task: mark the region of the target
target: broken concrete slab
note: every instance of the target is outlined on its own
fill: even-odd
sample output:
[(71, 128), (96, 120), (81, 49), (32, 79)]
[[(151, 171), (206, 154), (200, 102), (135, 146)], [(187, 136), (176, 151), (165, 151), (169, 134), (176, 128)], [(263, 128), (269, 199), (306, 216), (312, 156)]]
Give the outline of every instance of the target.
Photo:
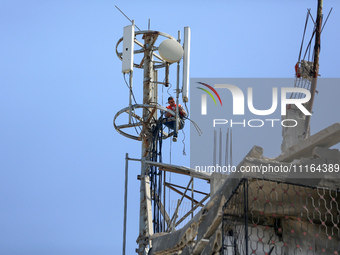
[[(256, 254), (260, 255), (277, 254), (286, 254), (281, 252), (281, 250), (284, 246), (284, 244), (277, 235), (273, 227), (265, 226), (247, 227), (247, 231), (248, 235), (247, 238), (248, 242), (246, 248), (246, 243), (247, 242), (243, 241), (246, 235), (244, 225), (239, 225), (235, 226), (236, 232), (232, 235), (228, 235), (224, 236), (224, 241), (226, 254)], [(246, 249), (248, 249), (248, 253), (246, 253)]]
[(312, 151), (313, 158), (314, 157), (323, 158), (328, 160), (335, 161), (340, 161), (340, 155), (339, 150), (335, 149), (330, 149), (319, 147), (315, 147)]
[(182, 228), (174, 232), (163, 235), (159, 235), (153, 238), (152, 239), (152, 248), (149, 255), (161, 255), (172, 254), (179, 251), (183, 250), (185, 246), (189, 244), (194, 240), (197, 235), (197, 231), (201, 214), (201, 212), (199, 212)]
[(313, 135), (288, 149), (280, 155), (273, 160), (284, 162), (290, 162), (294, 160), (294, 159), (298, 159), (304, 157), (308, 158), (312, 157), (313, 153), (312, 152), (315, 147), (329, 148), (334, 145), (340, 143), (340, 123), (336, 123), (328, 127)]
[(218, 227), (221, 223), (222, 217), (221, 209), (225, 202), (225, 199), (222, 199), (222, 196), (219, 196), (219, 198), (214, 204), (208, 211), (203, 212), (201, 224), (199, 225), (196, 244), (193, 250), (193, 254), (200, 254), (209, 241), (210, 238), (214, 233)]
[(202, 255), (209, 255), (214, 254), (219, 252), (222, 246), (222, 237), (221, 224), (209, 240), (208, 244), (205, 247), (201, 254)]
[(185, 246), (185, 247), (182, 251), (181, 255), (191, 255), (192, 253), (192, 246), (190, 245), (189, 245)]
[[(281, 146), (281, 151), (284, 152), (288, 150), (291, 147), (299, 143), (305, 139), (305, 137), (309, 137), (309, 128), (308, 130), (308, 134), (306, 134), (306, 115), (304, 115), (298, 107), (294, 105), (289, 105), (289, 108), (286, 109), (286, 115), (282, 115), (281, 117), (283, 122), (284, 120), (286, 125), (282, 127), (282, 136), (283, 138)], [(291, 127), (293, 126), (294, 128)]]
[(228, 177), (228, 175), (221, 173), (212, 173), (210, 179), (210, 196), (213, 196), (217, 191), (223, 184)]
[[(171, 254), (183, 252), (183, 255), (190, 254), (214, 254), (218, 246), (217, 238), (222, 221), (222, 208), (229, 199), (237, 193), (237, 189), (243, 179), (249, 181), (248, 207), (250, 211), (248, 221), (256, 219), (257, 223), (248, 228), (256, 234), (254, 241), (259, 235), (257, 231), (273, 225), (273, 220), (287, 220), (298, 221), (296, 213), (301, 215), (301, 219), (309, 217), (307, 212), (313, 213), (317, 211), (319, 218), (314, 219), (316, 224), (327, 216), (327, 220), (323, 221), (326, 226), (334, 225), (329, 216), (338, 214), (338, 207), (334, 206), (330, 208), (323, 206), (331, 203), (340, 204), (340, 196), (336, 196), (334, 191), (326, 191), (339, 188), (340, 183), (338, 179), (333, 178), (327, 175), (323, 175), (319, 178), (303, 179), (294, 178), (288, 173), (279, 174), (275, 173), (243, 173), (239, 172), (228, 175), (215, 174), (200, 176), (204, 180), (208, 175), (213, 187), (210, 199), (198, 214), (181, 229), (171, 233), (152, 237), (153, 248), (149, 254)], [(290, 166), (290, 159), (298, 159), (293, 164), (320, 164), (330, 160), (340, 163), (337, 149), (328, 154), (325, 148), (335, 141), (329, 141), (329, 137), (340, 136), (340, 124), (337, 123), (325, 131), (304, 144), (298, 144), (299, 148), (295, 148), (296, 155), (305, 155), (305, 158), (298, 157), (293, 153), (273, 159), (263, 158), (263, 151), (262, 147), (254, 146), (252, 149), (237, 167), (239, 171), (241, 166), (278, 165)], [(262, 248), (269, 251), (273, 249), (277, 251), (282, 248), (283, 242), (278, 236), (274, 243), (268, 244), (263, 242)], [(313, 186), (317, 188), (302, 191), (292, 186), (285, 190), (284, 182), (288, 185), (300, 185), (304, 187)], [(188, 170), (181, 167), (171, 168), (163, 164), (158, 167), (169, 168), (170, 171), (185, 171)], [(255, 179), (272, 182), (268, 185), (260, 185)], [(298, 201), (309, 201), (298, 208)], [(187, 171), (188, 175), (192, 174), (192, 171)], [(217, 181), (220, 177), (223, 181)], [(269, 206), (274, 210), (268, 210)], [(249, 245), (249, 249), (254, 247)]]

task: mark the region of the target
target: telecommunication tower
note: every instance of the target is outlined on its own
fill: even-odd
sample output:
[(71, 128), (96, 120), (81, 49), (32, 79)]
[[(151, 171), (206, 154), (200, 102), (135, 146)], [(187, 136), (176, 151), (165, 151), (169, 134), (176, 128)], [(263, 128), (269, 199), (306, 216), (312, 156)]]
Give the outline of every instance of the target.
[[(190, 28), (185, 26), (183, 45), (181, 43), (180, 32), (179, 30), (177, 40), (172, 36), (162, 32), (153, 30), (135, 31), (135, 25), (133, 20), (131, 25), (124, 27), (123, 33), (123, 37), (118, 40), (116, 47), (116, 53), (118, 57), (122, 62), (122, 71), (124, 75), (129, 73), (129, 105), (116, 113), (113, 120), (114, 128), (122, 135), (128, 138), (140, 141), (142, 141), (141, 158), (137, 160), (141, 162), (140, 185), (140, 209), (139, 234), (137, 241), (139, 248), (135, 251), (139, 254), (147, 254), (152, 245), (150, 238), (155, 232), (165, 232), (165, 222), (167, 217), (164, 206), (161, 202), (162, 182), (162, 171), (157, 169), (149, 163), (158, 161), (159, 155), (157, 149), (160, 145), (162, 140), (168, 138), (172, 137), (173, 141), (177, 141), (177, 136), (179, 128), (179, 111), (177, 106), (175, 112), (159, 104), (157, 91), (159, 86), (169, 87), (169, 66), (177, 63), (176, 104), (179, 105), (179, 98), (181, 94), (183, 103), (188, 102), (189, 71), (190, 59)], [(138, 103), (133, 94), (133, 72), (135, 68), (143, 69), (143, 96), (142, 103)], [(169, 133), (164, 132), (162, 127), (163, 123), (163, 115), (169, 113), (173, 116), (172, 119), (176, 123), (173, 132)], [(164, 81), (158, 81), (158, 74), (163, 69), (164, 73)], [(182, 79), (182, 86), (179, 85), (181, 67), (180, 62), (183, 62)], [(125, 252), (125, 241), (126, 229), (124, 227), (123, 255)], [(140, 61), (136, 62), (136, 55), (142, 56)], [(162, 113), (159, 117), (157, 110)], [(126, 155), (126, 162), (130, 159)], [(124, 221), (126, 224), (126, 217)]]
[[(138, 247), (136, 252), (140, 255), (205, 254), (291, 254), (295, 252), (335, 254), (339, 254), (339, 209), (336, 205), (340, 204), (339, 182), (335, 175), (326, 174), (315, 178), (292, 178), (291, 172), (274, 173), (246, 172), (241, 169), (260, 169), (274, 167), (284, 167), (296, 169), (309, 168), (311, 173), (316, 171), (316, 165), (322, 166), (330, 164), (333, 173), (340, 164), (339, 150), (329, 148), (340, 142), (340, 123), (336, 123), (314, 135), (309, 137), (310, 118), (301, 119), (303, 128), (290, 132), (284, 131), (283, 152), (275, 158), (267, 158), (263, 156), (263, 148), (255, 146), (248, 152), (232, 173), (227, 175), (220, 172), (207, 173), (186, 167), (163, 163), (161, 157), (162, 140), (172, 137), (176, 142), (179, 128), (179, 108), (173, 111), (160, 105), (158, 101), (158, 87), (169, 87), (169, 67), (177, 62), (176, 91), (176, 104), (179, 104), (180, 94), (184, 103), (188, 101), (190, 43), (190, 27), (184, 27), (184, 44), (181, 44), (180, 31), (177, 39), (163, 32), (149, 30), (141, 31), (131, 20), (132, 24), (124, 28), (123, 37), (118, 40), (116, 47), (117, 57), (122, 60), (122, 72), (129, 75), (129, 105), (116, 113), (113, 122), (115, 129), (125, 137), (142, 142), (140, 159), (131, 159), (126, 153), (123, 253), (125, 255), (128, 160), (132, 160), (141, 162), (140, 185), (140, 205)], [(308, 86), (313, 97), (307, 106), (311, 112), (317, 83), (320, 46), (320, 34), (322, 30), (322, 0), (318, 0), (317, 20), (314, 24), (315, 43), (313, 58), (299, 58), (296, 68), (296, 80), (295, 87)], [(178, 199), (175, 211), (170, 218), (166, 211), (165, 186), (171, 189), (180, 188), (186, 191), (178, 193), (183, 197)], [(135, 68), (143, 70), (143, 101), (138, 103), (133, 92), (133, 72)], [(191, 176), (188, 186), (182, 187), (165, 181), (165, 171)], [(220, 128), (219, 143), (217, 132), (214, 132), (214, 145), (213, 164), (222, 165), (222, 132)], [(193, 190), (193, 178), (197, 178), (210, 182), (210, 193)], [(164, 114), (170, 113), (175, 123), (173, 132), (165, 133), (163, 129)], [(184, 197), (191, 200), (191, 209), (177, 221), (179, 207)], [(229, 147), (231, 166), (232, 146), (230, 129), (230, 147), (228, 130), (226, 141), (226, 165), (229, 164)], [(193, 216), (182, 228), (176, 229), (189, 215)], [(193, 196), (194, 192), (204, 195), (202, 200), (196, 201)], [(158, 75), (162, 69), (164, 73), (164, 80), (160, 81)], [(183, 69), (182, 86), (180, 86), (181, 61)], [(311, 39), (306, 52), (311, 52)], [(290, 108), (290, 114), (296, 116), (294, 109)], [(191, 186), (191, 198), (186, 193)], [(301, 97), (298, 93), (291, 97)], [(193, 215), (200, 206), (198, 212)]]

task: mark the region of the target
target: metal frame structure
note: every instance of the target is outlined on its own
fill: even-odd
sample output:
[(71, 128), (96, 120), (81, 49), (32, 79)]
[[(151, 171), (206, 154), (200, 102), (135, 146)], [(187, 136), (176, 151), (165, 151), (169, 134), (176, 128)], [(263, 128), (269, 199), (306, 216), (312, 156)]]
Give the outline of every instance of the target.
[[(130, 134), (126, 132), (122, 131), (122, 129), (124, 130), (129, 128), (133, 128), (143, 126), (144, 123), (153, 124), (157, 125), (156, 124), (157, 120), (153, 116), (156, 112), (156, 110), (161, 110), (159, 111), (167, 112), (173, 115), (175, 115), (175, 113), (171, 110), (161, 106), (154, 104), (155, 105), (147, 104), (135, 104), (122, 109), (122, 110), (118, 111), (114, 117), (113, 122), (114, 127), (118, 133), (128, 138), (141, 141), (142, 139), (142, 134), (139, 134), (138, 136)], [(127, 124), (117, 125), (116, 121), (121, 114), (126, 113), (132, 116), (136, 121), (137, 122)], [(150, 114), (146, 120), (141, 116), (135, 113), (136, 109), (146, 109), (150, 110)], [(166, 137), (166, 139), (168, 135), (163, 132), (163, 133)]]
[(223, 207), (222, 230), (222, 254), (256, 254), (260, 255), (265, 254), (338, 254), (340, 250), (340, 191), (317, 187), (274, 180), (254, 178), (243, 178), (239, 183)]
[[(162, 139), (172, 136), (163, 132), (162, 123), (157, 117), (157, 109), (175, 116), (175, 126), (173, 140), (177, 142), (177, 134), (179, 123), (179, 106), (175, 112), (158, 105), (157, 85), (169, 86), (169, 63), (156, 53), (158, 49), (156, 42), (159, 37), (176, 40), (176, 38), (162, 32), (149, 30), (133, 32), (133, 42), (129, 40), (132, 45), (137, 45), (139, 49), (130, 48), (128, 53), (144, 55), (139, 63), (131, 61), (123, 72), (130, 72), (129, 87), (130, 91), (129, 106), (122, 109), (114, 116), (113, 125), (118, 132), (127, 138), (142, 141), (141, 159), (131, 159), (126, 154), (126, 181), (124, 213), (126, 217), (128, 160), (136, 160), (141, 162), (140, 185), (140, 203), (138, 247), (136, 251), (139, 255), (154, 254), (173, 254), (178, 253), (189, 254), (189, 250), (196, 254), (212, 254), (207, 252), (221, 250), (217, 240), (221, 240), (220, 234), (222, 227), (222, 254), (299, 254), (305, 251), (306, 254), (315, 254), (322, 252), (329, 254), (340, 254), (340, 192), (331, 190), (326, 200), (327, 189), (313, 187), (276, 181), (252, 178), (243, 178), (239, 183), (230, 181), (232, 187), (222, 186), (223, 191), (216, 192), (210, 202), (181, 229), (175, 232), (176, 228), (182, 222), (208, 199), (211, 195), (194, 190), (193, 183), (195, 177), (210, 181), (210, 177), (187, 168), (162, 163)], [(322, 0), (318, 0), (318, 10), (315, 29), (314, 61), (310, 89), (312, 98), (307, 106), (311, 112), (312, 109), (319, 67), (320, 37), (322, 21)], [(143, 69), (143, 99), (141, 104), (132, 104), (132, 87), (133, 67)], [(169, 216), (165, 209), (165, 188), (169, 188), (180, 195), (173, 215)], [(191, 176), (190, 183), (185, 187), (166, 182), (164, 175), (167, 171)], [(184, 69), (188, 70), (189, 66), (188, 55), (190, 51), (190, 29), (185, 28), (184, 49)], [(179, 208), (184, 198), (192, 202), (191, 209), (177, 221)], [(179, 87), (180, 60), (177, 60), (177, 69), (176, 104), (179, 105), (179, 94), (184, 92)], [(119, 52), (118, 47), (124, 40), (123, 36), (117, 41), (116, 52), (119, 59), (124, 61), (123, 52)], [(165, 82), (159, 82), (157, 69), (165, 68)], [(311, 244), (301, 243), (297, 232), (308, 237), (305, 241), (312, 240)], [(124, 130), (141, 128), (141, 132), (136, 136)], [(310, 117), (306, 117), (306, 131), (304, 138), (308, 138)], [(220, 138), (219, 149), (219, 163), (222, 164), (222, 143)], [(204, 195), (200, 202), (194, 198), (194, 191)], [(128, 113), (128, 121), (122, 124), (118, 119), (123, 118), (124, 113)], [(226, 202), (224, 194), (233, 189), (237, 185)], [(183, 72), (183, 81), (188, 81), (188, 73)], [(314, 191), (302, 193), (301, 189), (311, 189)], [(136, 36), (142, 36), (143, 43), (137, 40)], [(295, 220), (295, 225), (289, 225), (291, 218)], [(124, 246), (126, 241), (126, 228), (124, 228)], [(163, 232), (169, 235), (154, 235), (159, 232)], [(183, 101), (188, 102), (188, 96), (183, 96)], [(307, 144), (305, 150), (310, 149), (311, 145)], [(191, 197), (187, 194), (191, 186)], [(221, 216), (220, 209), (225, 202)], [(288, 222), (288, 228), (281, 225)], [(319, 229), (317, 233), (309, 230)], [(177, 41), (180, 42), (180, 32)], [(214, 161), (217, 155), (214, 151)], [(309, 203), (303, 203), (304, 198)], [(227, 152), (226, 160), (230, 157)], [(136, 113), (137, 109), (143, 113)], [(300, 148), (304, 145), (301, 141)], [(229, 142), (227, 137), (227, 147)], [(286, 189), (287, 184), (290, 189)], [(152, 251), (152, 241), (154, 246)]]
[[(152, 246), (152, 237), (155, 233), (162, 232), (169, 233), (175, 231), (177, 226), (186, 220), (198, 207), (203, 207), (204, 203), (211, 195), (193, 189), (194, 178), (209, 180), (209, 176), (202, 174), (196, 173), (191, 169), (162, 163), (162, 140), (173, 136), (173, 140), (177, 142), (177, 135), (179, 124), (179, 113), (178, 106), (175, 112), (158, 104), (157, 85), (169, 86), (169, 68), (170, 64), (154, 51), (159, 50), (156, 44), (158, 38), (162, 37), (175, 40), (175, 38), (163, 32), (149, 30), (143, 31), (134, 31), (134, 29), (127, 29), (134, 32), (133, 43), (127, 43), (127, 45), (133, 44), (140, 48), (135, 50), (133, 45), (129, 50), (135, 54), (142, 54), (143, 56), (140, 62), (136, 63), (133, 57), (127, 66), (131, 66), (131, 69), (123, 69), (124, 76), (128, 71), (130, 76), (128, 87), (130, 91), (129, 102), (129, 106), (122, 109), (115, 114), (113, 121), (113, 125), (117, 132), (128, 138), (142, 142), (142, 150), (140, 159), (133, 159), (126, 155), (126, 177), (124, 215), (124, 223), (123, 254), (125, 254), (126, 232), (127, 191), (128, 191), (127, 183), (128, 161), (133, 160), (141, 162), (141, 172), (138, 178), (140, 181), (140, 206), (139, 235), (137, 239), (138, 247), (136, 251), (139, 255), (144, 255), (148, 254)], [(141, 104), (137, 103), (132, 91), (133, 73), (132, 67), (143, 69), (143, 100)], [(166, 171), (187, 175), (191, 175), (191, 179), (186, 187), (166, 182), (165, 175)], [(165, 189), (170, 189), (180, 195), (176, 207), (171, 217), (165, 209)], [(171, 119), (176, 122), (174, 131), (169, 134), (163, 131), (162, 123), (165, 121), (157, 117), (158, 109), (162, 114), (169, 113), (175, 118)], [(191, 201), (191, 209), (180, 218), (178, 212), (182, 202), (185, 198)], [(183, 91), (179, 87), (180, 59), (177, 63), (177, 71), (176, 102), (177, 106), (179, 102), (179, 94)], [(118, 50), (125, 37), (121, 37), (116, 44), (116, 53), (118, 58), (123, 61), (123, 53)], [(165, 82), (158, 82), (158, 69), (165, 68)], [(186, 40), (184, 49), (190, 51), (190, 38), (183, 38)], [(185, 52), (186, 70), (189, 66), (189, 52)], [(195, 199), (194, 193), (199, 193), (204, 198), (199, 201)], [(190, 30), (187, 26), (185, 29), (185, 34), (190, 36)], [(142, 36), (143, 43), (137, 40), (136, 36)], [(132, 97), (136, 102), (132, 105)], [(177, 41), (180, 42), (180, 32)], [(191, 197), (186, 193), (191, 192)], [(131, 26), (135, 26), (133, 20)], [(187, 102), (188, 98), (183, 99)], [(188, 73), (185, 74), (188, 79)]]

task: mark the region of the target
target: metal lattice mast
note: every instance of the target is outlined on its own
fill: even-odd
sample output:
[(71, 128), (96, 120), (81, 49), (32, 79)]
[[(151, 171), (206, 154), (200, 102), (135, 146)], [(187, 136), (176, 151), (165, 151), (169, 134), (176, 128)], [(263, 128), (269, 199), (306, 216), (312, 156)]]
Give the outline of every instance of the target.
[[(162, 173), (163, 169), (158, 169), (157, 164), (161, 162), (161, 148), (162, 140), (174, 136), (172, 140), (176, 140), (178, 127), (171, 133), (164, 132), (162, 126), (163, 122), (170, 120), (163, 118), (169, 114), (176, 117), (169, 118), (176, 123), (179, 123), (179, 115), (177, 111), (158, 105), (158, 85), (169, 86), (169, 68), (170, 64), (177, 63), (177, 81), (176, 98), (178, 104), (179, 93), (183, 93), (183, 101), (188, 103), (190, 36), (190, 31), (189, 27), (185, 27), (186, 40), (183, 46), (173, 37), (163, 32), (150, 30), (140, 31), (134, 31), (135, 24), (131, 19), (132, 25), (124, 27), (123, 37), (118, 40), (116, 47), (116, 53), (119, 59), (122, 60), (122, 71), (126, 84), (129, 89), (129, 106), (122, 109), (116, 113), (113, 119), (113, 125), (117, 132), (128, 138), (142, 142), (140, 159), (135, 159), (129, 158), (126, 154), (126, 177), (124, 207), (124, 230), (123, 253), (125, 255), (126, 235), (127, 187), (127, 181), (128, 161), (131, 160), (141, 161), (141, 171), (137, 178), (140, 180), (140, 202), (139, 225), (139, 234), (137, 240), (138, 248), (136, 252), (141, 255), (147, 255), (152, 247), (151, 241), (153, 234), (161, 231), (165, 231), (165, 221), (168, 226), (171, 224), (170, 219), (165, 209), (165, 196), (162, 204), (161, 196), (165, 189), (162, 185)], [(142, 104), (138, 104), (134, 96), (132, 89), (132, 77), (134, 68), (138, 68), (143, 69), (143, 99)], [(184, 63), (183, 74), (184, 77), (182, 90), (179, 89), (179, 62), (183, 58)], [(165, 82), (158, 82), (158, 69), (165, 68)], [(134, 63), (134, 55), (143, 53), (143, 59), (138, 63)], [(159, 37), (165, 37), (162, 42), (156, 47), (156, 42)], [(157, 110), (161, 111), (161, 118), (157, 118)], [(123, 50), (119, 52), (118, 47), (123, 43)], [(125, 74), (129, 74), (129, 84), (125, 78)], [(143, 42), (138, 41), (137, 36), (142, 36)], [(140, 48), (135, 50), (135, 45)], [(135, 104), (132, 104), (132, 99), (134, 99)]]
[[(142, 155), (141, 174), (140, 197), (140, 212), (139, 235), (137, 242), (139, 243), (139, 247), (138, 254), (146, 254), (146, 249), (149, 244), (149, 237), (153, 234), (152, 219), (151, 194), (150, 190), (149, 165), (145, 163), (145, 160), (150, 160), (150, 147), (152, 142), (152, 138), (150, 122), (145, 120), (150, 119), (152, 112), (147, 108), (143, 108), (143, 116), (142, 143)], [(144, 69), (143, 92), (143, 104), (150, 104), (152, 97), (151, 91), (152, 87), (153, 67), (152, 59), (154, 35), (150, 34), (144, 34), (144, 45), (145, 49), (144, 56)]]

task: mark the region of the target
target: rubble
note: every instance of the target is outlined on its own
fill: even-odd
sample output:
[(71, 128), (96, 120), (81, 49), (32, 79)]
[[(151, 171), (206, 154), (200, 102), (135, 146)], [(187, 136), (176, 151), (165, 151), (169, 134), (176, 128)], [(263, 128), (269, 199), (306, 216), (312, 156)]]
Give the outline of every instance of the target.
[[(152, 238), (152, 248), (149, 254), (219, 254), (223, 245), (224, 254), (232, 254), (236, 251), (243, 255), (246, 250), (251, 254), (290, 254), (309, 251), (318, 253), (322, 251), (326, 254), (336, 254), (340, 248), (336, 246), (340, 244), (340, 185), (339, 172), (327, 173), (314, 173), (316, 176), (297, 175), (293, 173), (253, 173), (243, 173), (239, 172), (228, 175), (217, 173), (210, 174), (211, 195), (210, 199), (201, 210), (183, 228), (173, 232)], [(339, 150), (328, 148), (340, 142), (340, 124), (336, 123), (306, 139), (275, 158), (271, 159), (263, 157), (263, 149), (255, 145), (237, 167), (238, 171), (245, 166), (294, 166), (320, 164), (340, 164), (340, 157)], [(223, 215), (228, 215), (226, 221)]]

